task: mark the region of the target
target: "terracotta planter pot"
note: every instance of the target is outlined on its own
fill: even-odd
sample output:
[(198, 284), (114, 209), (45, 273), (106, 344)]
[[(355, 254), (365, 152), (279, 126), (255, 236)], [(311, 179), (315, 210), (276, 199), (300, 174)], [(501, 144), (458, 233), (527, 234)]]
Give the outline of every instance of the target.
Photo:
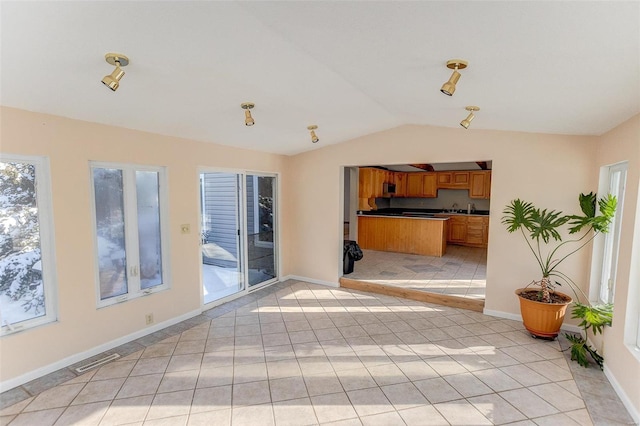
[(535, 336), (552, 339), (556, 337), (564, 320), (567, 306), (572, 302), (572, 298), (565, 294), (556, 291), (555, 294), (565, 299), (566, 303), (544, 303), (530, 300), (520, 296), (521, 293), (532, 292), (538, 292), (540, 289), (530, 288), (521, 288), (514, 291), (520, 301), (521, 314), (523, 319), (523, 324), (528, 331)]

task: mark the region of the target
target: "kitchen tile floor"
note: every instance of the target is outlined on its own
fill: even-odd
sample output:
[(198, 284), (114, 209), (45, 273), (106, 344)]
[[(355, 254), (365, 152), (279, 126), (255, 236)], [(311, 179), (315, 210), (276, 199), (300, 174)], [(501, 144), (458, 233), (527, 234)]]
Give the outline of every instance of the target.
[(452, 245), (448, 245), (444, 257), (435, 257), (369, 250), (363, 250), (364, 257), (354, 263), (354, 272), (344, 276), (346, 278), (378, 284), (390, 285), (429, 292), (483, 300), (485, 298), (487, 249)]
[(468, 311), (404, 299), (287, 280), (212, 309), (193, 318), (114, 349), (122, 358), (78, 376), (69, 367), (0, 395), (0, 424), (5, 425), (318, 425), (450, 425), (514, 424), (523, 425), (591, 425), (634, 424), (602, 372), (595, 368), (584, 369), (567, 360), (568, 354), (559, 348), (567, 342), (535, 340), (526, 333), (520, 323)]

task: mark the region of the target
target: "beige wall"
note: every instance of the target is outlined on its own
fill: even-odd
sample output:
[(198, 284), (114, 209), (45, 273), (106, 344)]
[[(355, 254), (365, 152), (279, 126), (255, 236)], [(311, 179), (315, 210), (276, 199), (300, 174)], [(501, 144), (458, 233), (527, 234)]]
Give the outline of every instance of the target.
[[(144, 313), (153, 312), (156, 324), (200, 309), (199, 200), (197, 166), (258, 171), (283, 172), (286, 157), (163, 136), (7, 108), (1, 108), (0, 149), (3, 153), (44, 156), (50, 159), (58, 291), (58, 322), (0, 338), (2, 363), (0, 382), (11, 379), (145, 328)], [(170, 252), (172, 286), (170, 290), (101, 309), (96, 309), (89, 167), (90, 160), (167, 166), (169, 186)], [(180, 224), (191, 223), (191, 234), (180, 234)]]
[[(357, 165), (428, 163), (493, 160), (493, 169), (487, 281), (486, 309), (518, 315), (519, 309), (514, 290), (540, 277), (536, 263), (521, 236), (508, 234), (500, 224), (502, 208), (511, 200), (518, 197), (531, 201), (542, 207), (556, 208), (569, 213), (578, 213), (578, 193), (596, 189), (597, 181), (593, 174), (596, 138), (509, 132), (455, 129), (420, 126), (403, 126), (295, 156), (288, 166), (291, 176), (295, 176), (286, 208), (291, 214), (290, 262), (292, 274), (333, 283), (337, 282), (340, 275), (340, 259), (342, 243), (340, 196), (340, 166)], [(568, 263), (563, 270), (585, 285), (588, 272), (589, 253), (585, 251)]]
[[(539, 206), (562, 210), (566, 213), (579, 213), (577, 199), (579, 192), (597, 191), (600, 166), (629, 159), (627, 195), (625, 203), (614, 319), (614, 325), (605, 332), (604, 347), (607, 367), (628, 401), (634, 404), (636, 413), (640, 412), (640, 363), (622, 343), (628, 297), (640, 298), (640, 289), (630, 289), (631, 282), (637, 283), (640, 276), (638, 264), (632, 269), (632, 235), (640, 235), (639, 226), (634, 224), (637, 213), (640, 160), (640, 115), (600, 137), (586, 137), (440, 128), (421, 126), (403, 126), (295, 156), (288, 165), (288, 172), (296, 178), (287, 184), (291, 186), (286, 210), (290, 213), (290, 235), (288, 256), (293, 274), (335, 284), (341, 274), (340, 263), (342, 241), (340, 184), (341, 166), (493, 160), (491, 208), (487, 274), (486, 310), (519, 316), (519, 305), (512, 291), (539, 277), (538, 269), (522, 238), (516, 234), (508, 234), (500, 222), (502, 209), (513, 198), (522, 198)], [(591, 252), (587, 248), (569, 260), (562, 269), (588, 292)], [(640, 251), (640, 241), (635, 240), (635, 250)]]
[(640, 251), (640, 225), (637, 221), (640, 216), (638, 199), (640, 179), (640, 114), (632, 118), (601, 137), (597, 145), (597, 168), (628, 160), (627, 180), (624, 203), (622, 207), (622, 223), (614, 305), (614, 317), (612, 327), (606, 329), (604, 334), (603, 351), (607, 373), (613, 376), (634, 406), (636, 413), (640, 413), (640, 354), (633, 355), (631, 346), (625, 345), (624, 335), (626, 331), (634, 329), (630, 321), (638, 321), (636, 317), (628, 312), (640, 298), (640, 266), (638, 262), (639, 257), (632, 258), (633, 250)]
[[(640, 151), (638, 140), (640, 121), (638, 116), (601, 137), (587, 137), (457, 129), (407, 125), (290, 157), (279, 156), (129, 130), (7, 108), (0, 109), (0, 149), (3, 153), (48, 156), (51, 164), (59, 304), (59, 322), (0, 339), (2, 362), (0, 381), (12, 379), (113, 340), (145, 329), (144, 313), (153, 312), (157, 323), (200, 309), (197, 169), (202, 166), (281, 173), (281, 276), (294, 275), (334, 284), (339, 281), (343, 233), (342, 166), (493, 160), (493, 174), (488, 259), (486, 309), (516, 315), (520, 312), (513, 290), (539, 277), (535, 263), (521, 237), (508, 234), (500, 223), (502, 207), (518, 196), (544, 207), (560, 209), (566, 213), (577, 212), (577, 194), (597, 189), (598, 167), (625, 159), (630, 160), (620, 265), (621, 276), (617, 285), (615, 323), (604, 337), (608, 369), (633, 401), (640, 400), (640, 366), (622, 343), (626, 299), (630, 293), (632, 219), (637, 216)], [(172, 290), (101, 309), (96, 309), (88, 161), (93, 160), (168, 166), (170, 207)], [(569, 262), (563, 270), (586, 287), (590, 254), (586, 251)], [(192, 234), (182, 236), (178, 225), (192, 223)]]

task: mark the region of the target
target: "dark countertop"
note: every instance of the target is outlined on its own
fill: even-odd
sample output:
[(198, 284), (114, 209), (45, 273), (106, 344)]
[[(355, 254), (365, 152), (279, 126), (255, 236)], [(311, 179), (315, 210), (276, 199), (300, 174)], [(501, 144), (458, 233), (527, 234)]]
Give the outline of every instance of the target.
[(482, 210), (474, 210), (471, 214), (467, 214), (465, 210), (460, 209), (455, 211), (444, 210), (440, 209), (411, 209), (389, 208), (367, 211), (358, 211), (358, 215), (393, 216), (420, 217), (431, 217), (436, 214), (460, 215), (471, 216), (488, 216), (490, 211)]

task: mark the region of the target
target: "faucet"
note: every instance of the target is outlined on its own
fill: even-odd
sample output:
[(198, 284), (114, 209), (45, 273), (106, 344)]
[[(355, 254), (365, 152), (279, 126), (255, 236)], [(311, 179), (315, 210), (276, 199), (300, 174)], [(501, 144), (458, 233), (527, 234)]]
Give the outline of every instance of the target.
[(453, 203), (452, 207), (451, 212), (456, 212), (458, 205), (457, 203)]

